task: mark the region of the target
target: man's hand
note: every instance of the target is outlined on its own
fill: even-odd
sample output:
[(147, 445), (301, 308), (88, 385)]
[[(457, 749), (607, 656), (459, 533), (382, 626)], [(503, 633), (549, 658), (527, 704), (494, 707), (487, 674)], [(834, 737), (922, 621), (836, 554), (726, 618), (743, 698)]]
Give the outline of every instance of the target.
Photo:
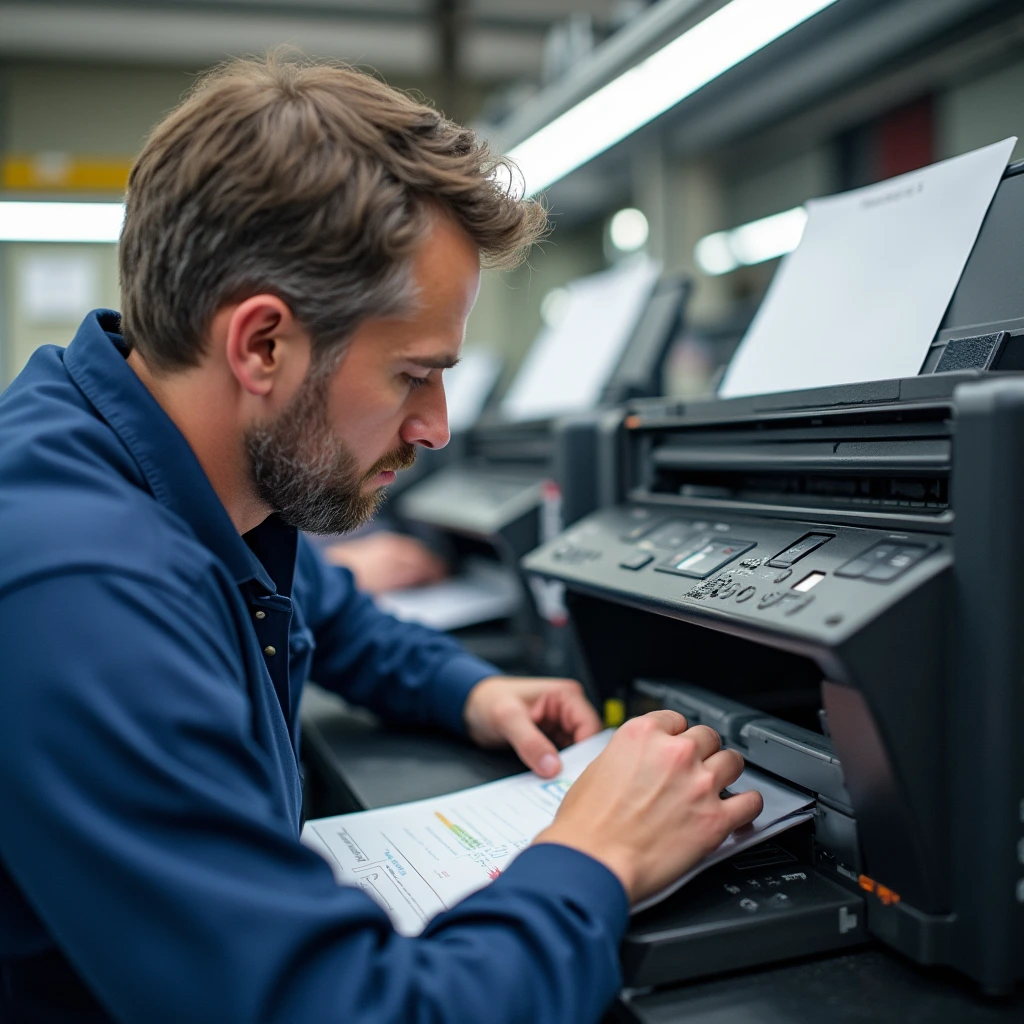
[(380, 531), (366, 536), (336, 543), (325, 549), (324, 556), (328, 563), (348, 568), (353, 572), (357, 586), (365, 592), (375, 595), (394, 590), (425, 585), (442, 579), (447, 573), (447, 566), (428, 547), (412, 537), (387, 531)]
[(473, 686), (465, 703), (463, 714), (470, 737), (482, 747), (511, 746), (527, 767), (546, 778), (555, 776), (561, 767), (557, 751), (559, 747), (580, 741), (601, 731), (601, 724), (596, 711), (587, 699), (580, 684), (570, 679), (490, 677)]
[(537, 837), (536, 842), (552, 842), (575, 848), (605, 864), (622, 882), (633, 904), (668, 885), (718, 846), (731, 831), (752, 821), (764, 806), (760, 794), (752, 790), (722, 800), (719, 793), (738, 778), (744, 767), (743, 757), (731, 750), (721, 750), (719, 735), (705, 725), (687, 729), (686, 719), (676, 712), (661, 710), (630, 720), (619, 729), (604, 752), (599, 755), (568, 791), (552, 824)]

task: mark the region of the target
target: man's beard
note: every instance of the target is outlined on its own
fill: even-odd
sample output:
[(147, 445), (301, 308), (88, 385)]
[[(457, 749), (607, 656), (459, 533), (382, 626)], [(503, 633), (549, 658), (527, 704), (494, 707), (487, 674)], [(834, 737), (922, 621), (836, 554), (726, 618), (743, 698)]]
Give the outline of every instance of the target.
[(396, 471), (410, 467), (415, 460), (416, 448), (407, 442), (379, 460), (366, 472), (360, 474), (356, 457), (332, 432), (327, 417), (327, 377), (312, 374), (288, 406), (272, 423), (251, 428), (244, 438), (257, 495), (287, 523), (312, 534), (329, 534), (349, 532), (369, 522), (384, 501), (384, 488), (376, 488), (364, 493), (364, 485), (383, 471)]

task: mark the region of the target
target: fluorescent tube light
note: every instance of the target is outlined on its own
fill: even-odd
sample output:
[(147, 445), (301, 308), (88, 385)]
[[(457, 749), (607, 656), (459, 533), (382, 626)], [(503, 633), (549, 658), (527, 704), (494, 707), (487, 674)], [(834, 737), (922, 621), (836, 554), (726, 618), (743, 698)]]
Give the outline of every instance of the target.
[(521, 167), (528, 196), (537, 193), (645, 125), (705, 85), (837, 0), (732, 0), (730, 2), (515, 146), (508, 155)]
[(706, 273), (715, 276), (730, 272), (740, 265), (729, 245), (729, 232), (722, 231), (706, 236), (698, 241), (695, 247), (695, 257), (699, 267)]
[(119, 238), (125, 210), (124, 203), (38, 201), (0, 201), (0, 242), (116, 243)]
[(696, 244), (694, 252), (697, 263), (705, 273), (715, 276), (727, 273), (742, 265), (752, 265), (782, 256), (794, 250), (801, 239), (807, 218), (805, 208), (798, 207), (739, 226), (731, 230), (719, 232), (704, 237)]

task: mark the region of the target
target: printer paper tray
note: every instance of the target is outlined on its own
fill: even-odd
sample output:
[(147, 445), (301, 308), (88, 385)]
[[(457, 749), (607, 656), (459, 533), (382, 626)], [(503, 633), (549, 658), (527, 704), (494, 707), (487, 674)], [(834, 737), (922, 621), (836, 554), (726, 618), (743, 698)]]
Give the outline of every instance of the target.
[[(634, 918), (621, 947), (624, 986), (631, 988), (667, 985), (706, 976), (849, 947), (868, 940), (863, 899), (777, 847), (764, 844), (708, 870), (669, 899)], [(774, 849), (778, 864), (765, 864)]]

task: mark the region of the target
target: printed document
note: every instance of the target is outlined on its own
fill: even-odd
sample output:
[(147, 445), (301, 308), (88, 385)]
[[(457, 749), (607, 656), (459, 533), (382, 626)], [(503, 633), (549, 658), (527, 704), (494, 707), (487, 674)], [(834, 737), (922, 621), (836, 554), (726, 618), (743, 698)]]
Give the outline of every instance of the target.
[(723, 379), (718, 395), (725, 398), (918, 375), (961, 275), (1017, 139), (1012, 139), (858, 190), (807, 202), (808, 219), (799, 246), (783, 260)]
[[(309, 821), (303, 829), (302, 841), (326, 859), (339, 883), (361, 887), (387, 912), (399, 933), (416, 936), (435, 915), (489, 884), (551, 822), (567, 790), (609, 741), (611, 729), (561, 752), (562, 773), (548, 781), (530, 772), (440, 797), (390, 807)], [(765, 798), (764, 811), (751, 825), (730, 835), (717, 850), (670, 887), (634, 908), (638, 912), (666, 897), (710, 865), (810, 818), (813, 801), (808, 795), (785, 787), (749, 768), (729, 790), (739, 792), (756, 787)]]

